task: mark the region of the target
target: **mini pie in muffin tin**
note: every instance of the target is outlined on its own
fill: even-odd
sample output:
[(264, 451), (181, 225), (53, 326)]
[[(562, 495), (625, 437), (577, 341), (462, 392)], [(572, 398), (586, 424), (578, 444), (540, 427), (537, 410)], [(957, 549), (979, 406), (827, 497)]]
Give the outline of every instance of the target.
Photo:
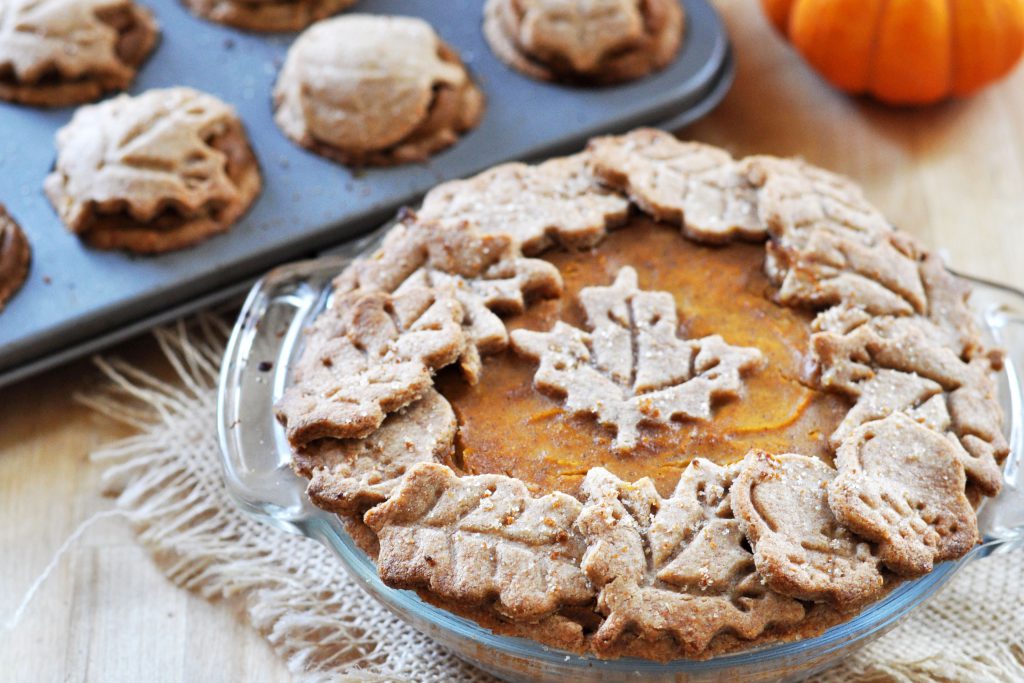
[(275, 121), (286, 135), (300, 145), (343, 164), (384, 166), (425, 160), (433, 154), (455, 143), (461, 135), (477, 125), (484, 112), (484, 98), (454, 50), (440, 39), (428, 23), (415, 17), (360, 15), (348, 15), (318, 23), (302, 34), (290, 48), (274, 90)]
[(999, 490), (999, 463), (1007, 454), (993, 377), (1002, 355), (982, 342), (965, 305), (967, 290), (930, 252), (890, 225), (851, 182), (798, 161), (761, 157), (735, 160), (722, 151), (650, 129), (595, 140), (582, 155), (535, 166), (511, 165), (440, 187), (387, 236), (377, 253), (352, 264), (336, 280), (332, 305), (317, 319), (277, 411), (314, 504), (343, 515), (389, 586), (417, 589), (428, 600), (504, 632), (603, 657), (696, 658), (755, 644), (815, 634), (880, 597), (901, 580), (968, 553), (978, 541), (975, 505)]
[(0, 99), (36, 106), (64, 106), (97, 100), (107, 92), (126, 89), (134, 79), (137, 71), (156, 45), (159, 29), (150, 11), (132, 0), (6, 0), (0, 4)]
[(45, 183), (46, 193), (67, 227), (96, 247), (146, 253), (157, 253), (183, 248), (226, 230), (247, 210), (263, 187), (258, 166), (243, 126), (233, 109), (215, 97), (187, 88), (154, 89), (134, 97), (125, 95), (79, 109), (69, 123), (57, 133), (57, 163)]
[(605, 85), (635, 80), (665, 67), (676, 55), (682, 42), (684, 14), (679, 0), (595, 0), (584, 2), (569, 0), (488, 0), (484, 8), (484, 33), (495, 55), (511, 67), (534, 78), (584, 84)]

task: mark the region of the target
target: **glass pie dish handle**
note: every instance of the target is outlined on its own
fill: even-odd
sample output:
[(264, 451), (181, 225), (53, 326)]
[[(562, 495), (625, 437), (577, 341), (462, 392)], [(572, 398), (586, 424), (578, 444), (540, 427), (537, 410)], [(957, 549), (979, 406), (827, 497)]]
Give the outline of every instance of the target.
[(218, 415), (219, 436), (227, 491), (242, 510), (283, 529), (321, 539), (329, 529), (337, 529), (336, 518), (314, 507), (305, 495), (305, 481), (292, 474), (288, 457), (290, 448), (274, 414), (274, 406), (290, 382), (290, 369), (302, 347), (303, 331), (329, 303), (332, 279), (356, 257), (375, 249), (391, 223), (372, 233), (312, 260), (291, 263), (272, 270), (253, 286), (243, 306), (225, 351), (219, 382)]

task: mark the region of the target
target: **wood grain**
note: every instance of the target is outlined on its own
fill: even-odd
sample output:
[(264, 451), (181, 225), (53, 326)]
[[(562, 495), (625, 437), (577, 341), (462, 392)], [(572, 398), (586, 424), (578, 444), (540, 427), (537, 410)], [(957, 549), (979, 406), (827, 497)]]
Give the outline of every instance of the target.
[[(719, 4), (738, 50), (739, 70), (736, 85), (721, 107), (705, 120), (681, 132), (682, 136), (721, 145), (738, 155), (757, 153), (793, 155), (852, 176), (896, 223), (946, 253), (954, 269), (1024, 287), (1024, 116), (1024, 69), (974, 99), (921, 110), (894, 110), (836, 94), (815, 77), (768, 27), (751, 0), (722, 0)], [(91, 528), (58, 565), (13, 633), (0, 632), (0, 679), (12, 681), (280, 681), (287, 672), (260, 637), (237, 618), (230, 606), (211, 604), (174, 587), (164, 580), (121, 519), (106, 519)], [(0, 620), (6, 620), (32, 581), (67, 536), (92, 513), (112, 507), (99, 493), (99, 469), (86, 455), (99, 445), (126, 434), (126, 429), (74, 403), (71, 394), (90, 389), (100, 378), (84, 361), (0, 391)], [(113, 350), (150, 368), (159, 368), (159, 356), (151, 342), (141, 338)]]

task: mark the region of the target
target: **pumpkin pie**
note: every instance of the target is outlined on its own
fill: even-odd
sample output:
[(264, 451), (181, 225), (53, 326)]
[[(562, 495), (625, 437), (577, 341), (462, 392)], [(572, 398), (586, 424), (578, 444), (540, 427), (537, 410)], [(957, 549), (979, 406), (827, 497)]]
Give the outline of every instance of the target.
[(283, 132), (296, 143), (342, 164), (358, 166), (378, 166), (421, 161), (454, 143), (481, 120), (485, 100), (454, 50), (437, 36), (432, 27), (421, 19), (397, 16), (349, 15), (317, 23), (302, 34), (291, 47), (274, 90), (275, 120)]
[(427, 600), (496, 630), (598, 657), (699, 657), (818, 633), (885, 595), (895, 584), (969, 552), (979, 541), (974, 502), (1000, 491), (1000, 464), (1008, 452), (993, 378), (1003, 357), (981, 339), (965, 304), (968, 291), (933, 254), (889, 223), (850, 181), (797, 160), (762, 157), (734, 159), (727, 152), (651, 129), (595, 139), (582, 154), (537, 165), (510, 164), (436, 188), (388, 234), (377, 252), (351, 264), (336, 278), (330, 304), (312, 326), (276, 411), (314, 504), (341, 515), (388, 585), (417, 590)]
[(19, 226), (7, 212), (4, 206), (0, 203), (0, 312), (9, 299), (15, 295), (24, 283), (27, 276), (31, 258), (31, 251), (29, 243), (24, 233)]
[(0, 4), (0, 99), (36, 106), (64, 106), (97, 100), (106, 93), (127, 88), (134, 79), (137, 71), (156, 45), (159, 29), (150, 11), (131, 0), (7, 0)]
[(342, 11), (354, 4), (356, 0), (183, 0), (185, 5), (195, 14), (209, 20), (249, 31), (277, 32), (298, 31), (317, 21)]
[(187, 88), (154, 89), (133, 97), (125, 95), (79, 109), (69, 123), (57, 133), (57, 160), (45, 183), (45, 191), (66, 226), (95, 247), (145, 253), (158, 253), (183, 248), (226, 230), (247, 210), (262, 188), (259, 168), (242, 124), (233, 109), (215, 97)]
[(494, 53), (509, 66), (533, 78), (583, 84), (613, 84), (637, 79), (663, 68), (674, 59), (682, 42), (684, 13), (678, 0), (488, 0), (484, 9), (484, 33)]

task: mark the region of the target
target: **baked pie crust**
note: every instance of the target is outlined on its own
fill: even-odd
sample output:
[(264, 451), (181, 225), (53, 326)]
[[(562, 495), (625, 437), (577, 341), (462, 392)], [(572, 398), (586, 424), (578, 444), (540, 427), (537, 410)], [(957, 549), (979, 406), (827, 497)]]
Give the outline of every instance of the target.
[(70, 123), (56, 133), (57, 157), (54, 169), (45, 182), (46, 193), (67, 227), (94, 246), (105, 249), (121, 249), (142, 253), (157, 253), (183, 248), (226, 230), (247, 210), (262, 188), (259, 168), (242, 124), (233, 109), (215, 97), (186, 88), (155, 89), (133, 97), (125, 95), (77, 110)]
[(966, 307), (967, 288), (911, 237), (895, 230), (850, 181), (799, 161), (758, 156), (735, 161), (726, 152), (649, 129), (594, 140), (583, 154), (534, 166), (508, 165), (438, 187), (390, 233), (377, 253), (353, 263), (336, 280), (332, 305), (316, 320), (278, 411), (313, 503), (342, 515), (388, 585), (418, 590), (424, 598), (493, 629), (601, 657), (704, 657), (757, 644), (814, 635), (882, 596), (902, 579), (928, 573), (935, 563), (961, 557), (979, 542), (974, 502), (999, 491), (1001, 462), (1008, 453), (993, 376), (1003, 357), (981, 340)]
[(663, 68), (673, 60), (680, 47), (683, 33), (684, 15), (679, 0), (600, 0), (585, 2), (570, 0), (488, 0), (484, 9), (484, 33), (494, 53), (509, 66), (533, 78), (585, 84), (613, 84), (637, 79)]
[(9, 299), (15, 295), (24, 283), (27, 276), (31, 259), (31, 249), (28, 241), (23, 231), (7, 212), (4, 206), (0, 203), (0, 312)]
[(323, 19), (342, 11), (355, 4), (355, 0), (183, 0), (185, 5), (198, 16), (220, 23), (245, 30), (271, 32), (299, 31), (316, 21)]
[(0, 4), (0, 99), (36, 106), (63, 106), (95, 101), (106, 93), (127, 88), (134, 79), (139, 68), (155, 47), (158, 37), (158, 27), (150, 11), (130, 0), (7, 0)]
[(362, 15), (356, 14), (320, 22), (303, 33), (291, 47), (274, 90), (275, 120), (284, 133), (296, 143), (342, 164), (381, 166), (420, 161), (453, 144), (480, 121), (485, 100), (454, 50), (442, 41), (428, 23), (413, 17)]

